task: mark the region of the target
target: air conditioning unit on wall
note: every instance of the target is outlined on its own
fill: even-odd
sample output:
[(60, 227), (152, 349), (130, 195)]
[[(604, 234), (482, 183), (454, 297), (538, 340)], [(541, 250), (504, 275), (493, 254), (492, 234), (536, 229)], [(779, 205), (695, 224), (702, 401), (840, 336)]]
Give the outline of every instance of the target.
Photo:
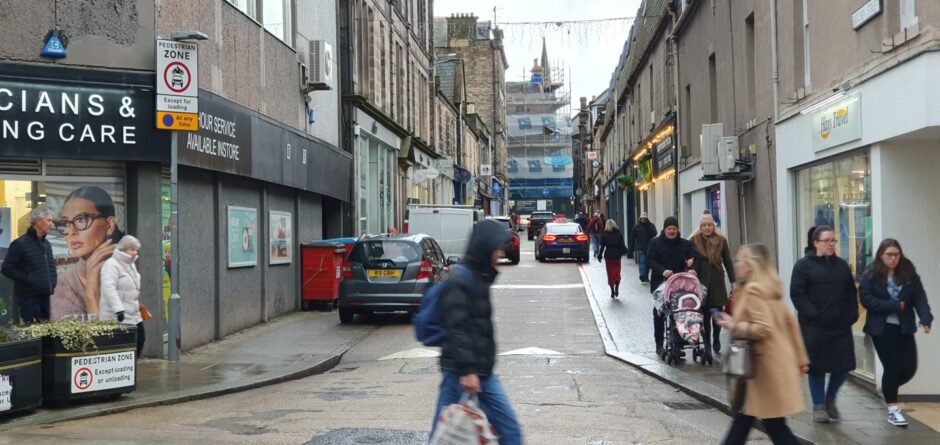
[(720, 172), (718, 157), (718, 145), (723, 136), (723, 123), (717, 123), (715, 124), (703, 124), (700, 136), (701, 157), (703, 176), (717, 176)]
[(736, 173), (740, 170), (737, 164), (739, 148), (738, 141), (738, 137), (734, 136), (730, 137), (722, 137), (719, 142), (717, 148), (718, 166), (720, 173)]
[(328, 90), (332, 89), (334, 73), (334, 64), (333, 47), (326, 41), (315, 40), (310, 42), (309, 53), (309, 67), (305, 84), (302, 89), (305, 94), (317, 90)]

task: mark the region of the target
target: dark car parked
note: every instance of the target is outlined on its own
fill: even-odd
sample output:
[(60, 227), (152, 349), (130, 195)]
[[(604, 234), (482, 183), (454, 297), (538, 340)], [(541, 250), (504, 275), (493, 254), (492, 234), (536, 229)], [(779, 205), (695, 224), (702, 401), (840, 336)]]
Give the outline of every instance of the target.
[(538, 261), (543, 262), (548, 259), (567, 258), (573, 258), (580, 262), (587, 262), (590, 256), (589, 236), (584, 233), (579, 224), (575, 223), (548, 223), (543, 227), (535, 244), (535, 257)]
[(375, 312), (416, 311), (427, 288), (440, 279), (450, 261), (445, 258), (438, 243), (429, 236), (421, 234), (384, 234), (364, 236), (358, 239), (341, 270), (345, 278), (341, 281), (338, 305), (339, 316), (342, 323), (353, 322), (354, 315)]
[(534, 239), (539, 233), (543, 226), (547, 223), (553, 222), (555, 218), (555, 214), (552, 212), (533, 212), (529, 218), (527, 235), (529, 240)]
[(513, 218), (506, 216), (497, 216), (487, 218), (498, 222), (504, 225), (512, 237), (512, 244), (506, 251), (506, 258), (514, 265), (519, 264), (520, 260), (520, 240)]

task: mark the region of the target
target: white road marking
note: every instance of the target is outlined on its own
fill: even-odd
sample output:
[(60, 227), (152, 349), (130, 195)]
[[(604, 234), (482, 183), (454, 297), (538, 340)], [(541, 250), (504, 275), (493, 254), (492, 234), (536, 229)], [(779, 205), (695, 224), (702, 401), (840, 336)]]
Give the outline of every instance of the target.
[(583, 288), (585, 284), (581, 283), (582, 284), (569, 284), (547, 285), (540, 285), (518, 284), (500, 284), (491, 286), (492, 289), (572, 289)]
[(422, 348), (415, 348), (408, 350), (399, 352), (379, 358), (378, 361), (401, 359), (424, 358), (435, 358), (441, 355), (440, 351)]
[(563, 356), (564, 354), (559, 352), (542, 348), (536, 347), (530, 347), (504, 352), (497, 355), (503, 356), (514, 355), (527, 355), (550, 356)]

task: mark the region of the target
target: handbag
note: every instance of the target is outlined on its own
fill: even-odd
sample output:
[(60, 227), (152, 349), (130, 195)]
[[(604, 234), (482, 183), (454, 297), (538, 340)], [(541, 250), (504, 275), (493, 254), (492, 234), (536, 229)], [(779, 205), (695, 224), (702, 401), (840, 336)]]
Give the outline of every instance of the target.
[(139, 305), (139, 312), (142, 320), (145, 321), (152, 319), (152, 314), (141, 302)]
[(732, 341), (728, 349), (727, 354), (723, 362), (723, 371), (726, 376), (743, 379), (750, 379), (753, 375), (753, 344), (750, 333), (750, 323), (748, 326), (745, 339), (737, 339)]

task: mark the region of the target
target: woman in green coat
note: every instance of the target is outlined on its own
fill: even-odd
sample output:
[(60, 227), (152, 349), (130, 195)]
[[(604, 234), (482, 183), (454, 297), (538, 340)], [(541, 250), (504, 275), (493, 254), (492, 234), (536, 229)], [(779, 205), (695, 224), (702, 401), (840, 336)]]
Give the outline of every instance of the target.
[[(712, 307), (723, 310), (728, 301), (729, 294), (725, 281), (725, 274), (731, 283), (735, 283), (733, 264), (727, 239), (718, 232), (713, 218), (710, 213), (704, 213), (701, 219), (699, 229), (690, 239), (696, 252), (696, 257), (693, 267), (696, 272), (701, 283), (708, 288), (703, 307), (707, 315)], [(711, 357), (711, 344), (715, 353), (720, 352), (721, 346), (719, 338), (720, 326), (710, 317), (705, 324), (704, 334), (706, 357)]]

